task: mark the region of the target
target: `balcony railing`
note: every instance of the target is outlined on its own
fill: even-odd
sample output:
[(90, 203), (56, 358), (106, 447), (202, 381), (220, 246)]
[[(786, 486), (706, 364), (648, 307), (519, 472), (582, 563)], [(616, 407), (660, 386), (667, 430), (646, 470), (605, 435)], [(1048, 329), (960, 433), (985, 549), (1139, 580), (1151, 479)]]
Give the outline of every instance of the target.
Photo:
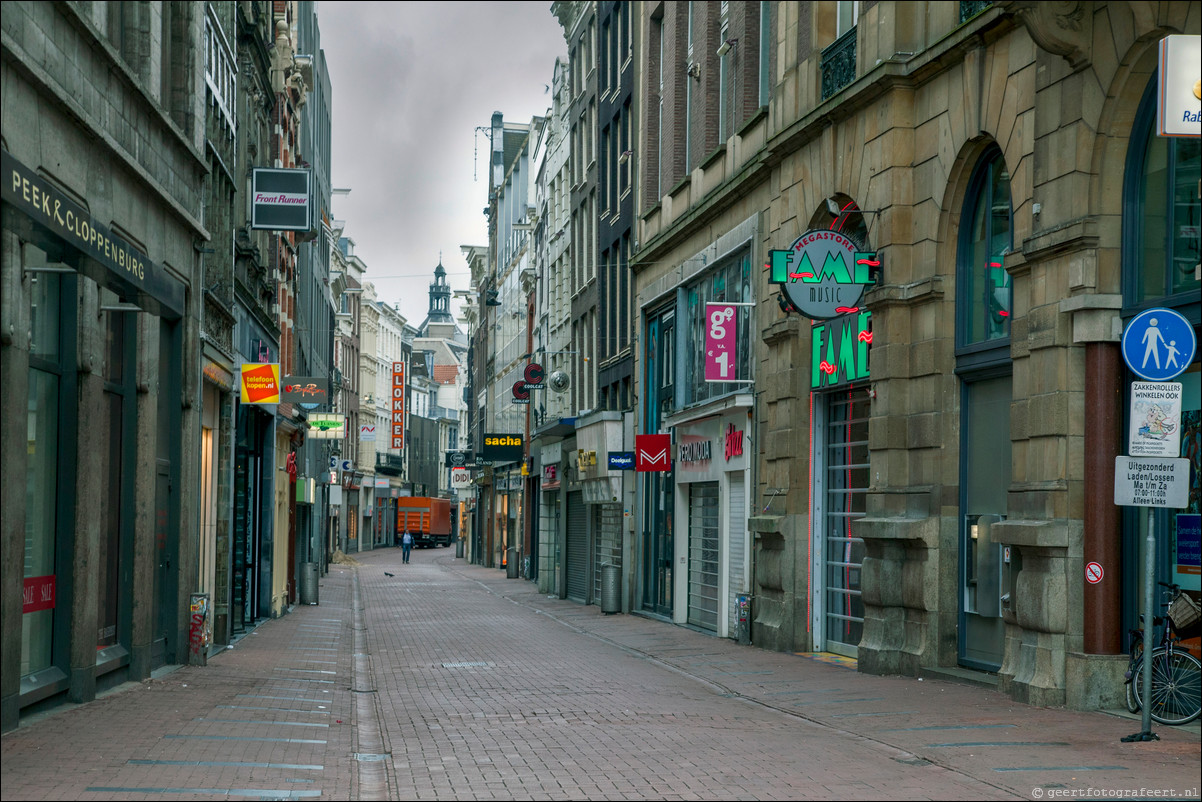
[(376, 452), (376, 472), (383, 475), (398, 476), (403, 476), (404, 459), (399, 455), (381, 452)]
[(827, 100), (856, 79), (856, 51), (857, 43), (856, 30), (854, 26), (822, 51), (821, 69), (822, 73), (822, 101)]

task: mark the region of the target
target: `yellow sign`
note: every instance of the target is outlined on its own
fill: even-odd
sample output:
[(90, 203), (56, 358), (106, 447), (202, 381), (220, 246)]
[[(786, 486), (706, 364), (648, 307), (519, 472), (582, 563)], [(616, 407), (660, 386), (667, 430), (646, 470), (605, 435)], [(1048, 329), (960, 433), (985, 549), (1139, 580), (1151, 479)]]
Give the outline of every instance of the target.
[(243, 363), (241, 373), (241, 401), (245, 404), (275, 404), (280, 402), (280, 368), (278, 363)]

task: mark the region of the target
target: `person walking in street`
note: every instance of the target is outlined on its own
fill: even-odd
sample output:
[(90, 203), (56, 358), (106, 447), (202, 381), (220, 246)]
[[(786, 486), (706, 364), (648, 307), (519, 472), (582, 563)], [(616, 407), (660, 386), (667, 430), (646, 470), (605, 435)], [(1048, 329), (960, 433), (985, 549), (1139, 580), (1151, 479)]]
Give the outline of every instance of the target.
[(403, 563), (409, 563), (411, 550), (413, 543), (413, 536), (407, 529), (402, 536), (401, 540), (401, 544), (403, 555)]

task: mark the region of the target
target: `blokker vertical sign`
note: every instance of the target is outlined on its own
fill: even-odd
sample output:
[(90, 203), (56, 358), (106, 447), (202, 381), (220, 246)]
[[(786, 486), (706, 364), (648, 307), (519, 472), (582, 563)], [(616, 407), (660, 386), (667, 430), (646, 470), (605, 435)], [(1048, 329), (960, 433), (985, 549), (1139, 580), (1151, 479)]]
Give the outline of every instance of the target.
[(400, 450), (404, 448), (405, 415), (405, 399), (406, 395), (405, 376), (405, 362), (395, 360), (392, 365), (391, 400), (391, 410), (389, 448), (395, 450)]

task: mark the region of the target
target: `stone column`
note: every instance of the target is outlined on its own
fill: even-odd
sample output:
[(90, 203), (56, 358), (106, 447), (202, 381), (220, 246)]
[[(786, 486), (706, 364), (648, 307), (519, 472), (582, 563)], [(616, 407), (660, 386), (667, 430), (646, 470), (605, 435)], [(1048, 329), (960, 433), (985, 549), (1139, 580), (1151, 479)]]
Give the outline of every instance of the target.
[(95, 663), (99, 614), (98, 597), (101, 567), (99, 557), (101, 538), (106, 536), (107, 482), (103, 472), (104, 456), (108, 451), (108, 432), (99, 422), (105, 420), (103, 357), (103, 313), (99, 309), (99, 288), (93, 281), (81, 277), (79, 284), (78, 357), (77, 417), (79, 422), (76, 450), (76, 488), (71, 574), (69, 579), (71, 594), (71, 623), (68, 698), (74, 702), (87, 702), (95, 698), (96, 688)]
[(27, 450), (27, 409), (28, 405), (30, 330), (28, 286), (23, 279), (20, 241), (14, 232), (3, 231), (0, 258), (0, 386), (5, 389), (0, 395), (0, 461), (7, 477), (20, 477), (19, 481), (0, 482), (0, 592), (3, 596), (3, 616), (0, 620), (0, 731), (7, 732), (16, 728), (19, 721), (23, 610), (22, 598), (25, 550)]

